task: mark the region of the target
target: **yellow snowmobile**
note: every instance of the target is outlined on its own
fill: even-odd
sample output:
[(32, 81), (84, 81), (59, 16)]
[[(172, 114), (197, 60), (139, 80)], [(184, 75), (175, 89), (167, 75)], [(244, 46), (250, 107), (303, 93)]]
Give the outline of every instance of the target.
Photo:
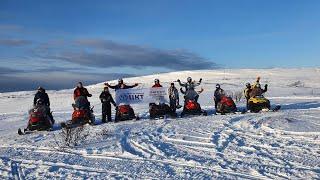
[(260, 112), (262, 110), (270, 110), (271, 107), (270, 102), (269, 100), (262, 95), (259, 96), (251, 97), (248, 102), (248, 110), (250, 110), (252, 112)]

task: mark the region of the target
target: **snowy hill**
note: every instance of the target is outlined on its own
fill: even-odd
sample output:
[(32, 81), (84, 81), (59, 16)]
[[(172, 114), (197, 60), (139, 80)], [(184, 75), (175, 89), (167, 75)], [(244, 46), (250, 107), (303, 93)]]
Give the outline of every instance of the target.
[[(320, 179), (320, 68), (282, 69), (243, 69), (192, 71), (176, 72), (124, 79), (128, 84), (139, 82), (141, 87), (149, 87), (153, 84), (153, 80), (157, 78), (166, 86), (179, 78), (183, 81), (189, 76), (196, 80), (203, 77), (203, 85), (204, 91), (201, 95), (199, 101), (203, 108), (210, 113), (207, 117), (193, 117), (173, 119), (148, 120), (148, 105), (133, 105), (134, 109), (142, 118), (141, 120), (85, 126), (86, 138), (78, 146), (70, 148), (61, 148), (59, 143), (62, 141), (60, 128), (57, 124), (70, 119), (72, 111), (72, 89), (57, 91), (48, 91), (54, 118), (57, 122), (52, 132), (37, 132), (23, 136), (17, 135), (17, 128), (25, 128), (28, 117), (27, 112), (32, 103), (34, 92), (26, 91), (22, 92), (0, 93), (0, 178), (40, 179), (91, 178), (105, 179), (130, 178), (157, 178), (161, 179), (170, 178), (188, 179), (222, 178), (233, 179), (237, 178), (254, 179)], [(216, 83), (220, 83), (222, 88), (232, 93), (242, 92), (245, 82), (253, 82), (257, 76), (261, 76), (261, 84), (269, 83), (269, 89), (266, 95), (271, 101), (272, 105), (280, 104), (283, 108), (278, 112), (251, 114), (214, 115), (213, 92)], [(89, 99), (95, 107), (94, 111), (99, 122), (101, 118), (101, 106), (98, 97), (103, 87), (103, 83), (86, 87), (93, 96)], [(245, 100), (236, 103), (240, 109), (245, 107)]]

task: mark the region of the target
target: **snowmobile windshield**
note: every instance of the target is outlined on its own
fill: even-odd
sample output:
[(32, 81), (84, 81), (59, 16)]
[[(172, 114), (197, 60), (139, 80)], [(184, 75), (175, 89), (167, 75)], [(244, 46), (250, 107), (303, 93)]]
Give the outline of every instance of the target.
[(78, 109), (84, 108), (88, 108), (88, 103), (89, 103), (87, 99), (85, 98), (87, 97), (82, 96), (78, 96), (80, 97), (76, 98), (75, 103), (75, 107), (80, 108)]

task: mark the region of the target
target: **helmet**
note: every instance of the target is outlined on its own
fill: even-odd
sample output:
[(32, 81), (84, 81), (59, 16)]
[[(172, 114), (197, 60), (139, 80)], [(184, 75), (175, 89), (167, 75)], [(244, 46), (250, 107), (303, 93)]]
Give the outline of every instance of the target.
[(118, 83), (121, 84), (123, 83), (123, 79), (121, 77), (119, 80), (118, 78)]
[(246, 83), (246, 87), (251, 87), (251, 85), (248, 81), (248, 83)]
[(220, 84), (216, 84), (216, 88), (220, 88)]
[(189, 76), (187, 79), (188, 82), (191, 82), (192, 80), (191, 76), (190, 78)]
[(39, 91), (44, 91), (44, 88), (40, 86), (36, 89)]
[(160, 82), (159, 79), (155, 79), (154, 81), (155, 83), (159, 83)]

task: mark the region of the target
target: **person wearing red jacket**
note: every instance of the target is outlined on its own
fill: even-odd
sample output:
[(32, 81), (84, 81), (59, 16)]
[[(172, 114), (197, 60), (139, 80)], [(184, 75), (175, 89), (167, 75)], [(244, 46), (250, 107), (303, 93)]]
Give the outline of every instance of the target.
[(84, 89), (82, 82), (78, 82), (76, 89), (74, 90), (74, 94), (73, 96), (75, 101), (78, 97), (82, 96), (87, 97), (85, 98), (90, 97), (92, 96), (92, 93), (91, 95), (85, 87)]
[(151, 87), (154, 88), (162, 87), (162, 85), (160, 83), (159, 79), (156, 79), (154, 80), (155, 84)]

